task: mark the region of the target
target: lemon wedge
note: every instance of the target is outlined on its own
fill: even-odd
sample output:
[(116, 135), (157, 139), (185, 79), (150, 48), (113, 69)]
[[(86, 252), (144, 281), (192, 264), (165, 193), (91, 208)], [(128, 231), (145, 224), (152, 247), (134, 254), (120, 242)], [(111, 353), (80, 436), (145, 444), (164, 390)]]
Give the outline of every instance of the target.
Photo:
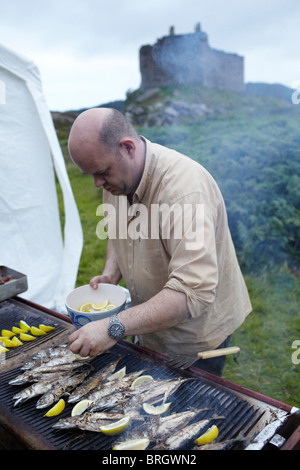
[(39, 327), (39, 329), (47, 333), (48, 332), (54, 330), (55, 328), (54, 326), (50, 326), (42, 324), (40, 324)]
[(93, 402), (92, 400), (87, 399), (83, 399), (74, 406), (71, 413), (71, 416), (77, 416), (83, 414), (86, 410)]
[(8, 349), (2, 345), (0, 343), (0, 355), (4, 353), (9, 351), (9, 349)]
[(142, 384), (146, 383), (144, 382), (149, 382), (154, 380), (152, 376), (148, 375), (143, 375), (138, 377), (137, 377), (132, 383), (130, 387), (132, 389), (134, 389)]
[(60, 399), (44, 416), (49, 417), (56, 416), (61, 413), (64, 409), (65, 407), (65, 403), (64, 399)]
[(116, 308), (116, 305), (110, 304), (108, 306), (107, 304), (106, 310), (108, 311), (113, 309)]
[(4, 346), (7, 347), (15, 347), (15, 345), (13, 341), (7, 337), (2, 336), (0, 339)]
[(1, 332), (1, 336), (4, 337), (10, 338), (11, 337), (15, 335), (15, 333), (14, 332), (9, 330), (3, 329)]
[(150, 442), (151, 441), (147, 438), (142, 438), (138, 439), (134, 439), (126, 441), (122, 443), (118, 444), (113, 447), (113, 450), (144, 450), (149, 446)]
[(107, 300), (104, 301), (99, 304), (92, 304), (92, 309), (102, 311), (100, 310), (104, 310), (109, 304), (109, 301)]
[(23, 341), (31, 341), (37, 338), (35, 338), (35, 337), (29, 334), (25, 333), (21, 333), (20, 336), (20, 340)]
[(23, 332), (24, 334), (24, 330), (20, 328), (14, 326), (13, 328), (12, 326), (12, 332), (16, 333), (14, 334), (19, 334)]
[(47, 334), (46, 333), (46, 332), (39, 329), (39, 328), (32, 326), (30, 329), (31, 334), (35, 336), (39, 336)]
[(11, 341), (14, 345), (16, 347), (21, 346), (23, 343), (16, 337), (18, 336), (14, 336), (11, 340)]
[(118, 378), (121, 378), (125, 376), (126, 372), (126, 366), (123, 367), (123, 368), (109, 376), (107, 379), (108, 381), (112, 381)]
[(25, 322), (27, 321), (21, 320), (19, 324), (19, 325), (22, 330), (26, 332), (30, 330), (30, 326)]
[(213, 425), (203, 434), (198, 438), (194, 442), (198, 445), (204, 445), (212, 442), (217, 438), (219, 433), (218, 428), (216, 425)]
[(107, 435), (111, 436), (116, 435), (121, 433), (127, 429), (129, 425), (131, 417), (127, 416), (113, 423), (99, 427), (100, 431)]
[(146, 413), (152, 415), (160, 415), (166, 412), (169, 408), (171, 404), (171, 402), (167, 403), (165, 403), (161, 405), (156, 406), (146, 403), (143, 404), (143, 408)]

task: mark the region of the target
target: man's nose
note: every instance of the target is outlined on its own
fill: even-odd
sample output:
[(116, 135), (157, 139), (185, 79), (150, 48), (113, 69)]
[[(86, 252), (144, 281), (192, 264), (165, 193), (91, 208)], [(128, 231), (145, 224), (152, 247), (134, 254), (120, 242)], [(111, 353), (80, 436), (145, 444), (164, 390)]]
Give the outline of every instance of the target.
[(105, 178), (103, 176), (97, 175), (93, 175), (94, 183), (94, 185), (98, 188), (104, 185), (105, 181)]

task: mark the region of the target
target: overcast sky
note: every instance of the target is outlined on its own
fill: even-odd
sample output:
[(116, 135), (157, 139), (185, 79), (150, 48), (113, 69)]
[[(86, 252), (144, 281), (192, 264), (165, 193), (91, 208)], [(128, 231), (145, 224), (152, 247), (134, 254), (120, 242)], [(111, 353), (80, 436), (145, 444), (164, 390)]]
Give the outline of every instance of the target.
[(245, 56), (245, 82), (256, 81), (271, 83), (280, 83), (289, 86), (300, 79), (300, 0), (98, 0), (0, 0), (0, 43), (33, 60), (40, 70), (46, 100), (51, 110), (64, 110), (95, 106), (106, 102), (125, 98), (127, 91), (138, 89), (141, 81), (139, 69), (139, 49), (142, 45), (155, 43), (157, 39), (168, 34), (170, 26), (174, 26), (177, 34), (193, 33), (197, 21), (201, 23), (202, 29), (207, 33), (211, 47)]

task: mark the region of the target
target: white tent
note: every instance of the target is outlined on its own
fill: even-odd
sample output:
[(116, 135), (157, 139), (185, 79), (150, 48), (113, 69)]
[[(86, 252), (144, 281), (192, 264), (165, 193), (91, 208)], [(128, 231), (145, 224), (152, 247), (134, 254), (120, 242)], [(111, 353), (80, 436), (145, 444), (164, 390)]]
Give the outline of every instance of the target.
[[(39, 71), (33, 62), (0, 45), (0, 264), (26, 274), (28, 279), (28, 290), (20, 296), (47, 307), (65, 313), (64, 302), (67, 293), (74, 288), (83, 244), (81, 223), (52, 119), (44, 97)], [(65, 219), (63, 234), (61, 229), (55, 180), (55, 172), (63, 194)]]

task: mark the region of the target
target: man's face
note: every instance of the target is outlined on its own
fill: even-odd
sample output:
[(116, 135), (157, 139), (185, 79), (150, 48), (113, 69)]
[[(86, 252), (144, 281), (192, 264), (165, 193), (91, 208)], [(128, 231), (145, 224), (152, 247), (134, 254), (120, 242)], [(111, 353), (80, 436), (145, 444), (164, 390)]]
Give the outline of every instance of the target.
[(76, 162), (77, 166), (86, 174), (89, 174), (93, 177), (95, 186), (98, 188), (102, 187), (116, 196), (123, 195), (127, 195), (132, 192), (133, 182), (133, 175), (130, 166), (131, 161), (126, 152), (119, 152), (116, 154), (110, 154), (99, 146), (96, 151), (88, 155)]

